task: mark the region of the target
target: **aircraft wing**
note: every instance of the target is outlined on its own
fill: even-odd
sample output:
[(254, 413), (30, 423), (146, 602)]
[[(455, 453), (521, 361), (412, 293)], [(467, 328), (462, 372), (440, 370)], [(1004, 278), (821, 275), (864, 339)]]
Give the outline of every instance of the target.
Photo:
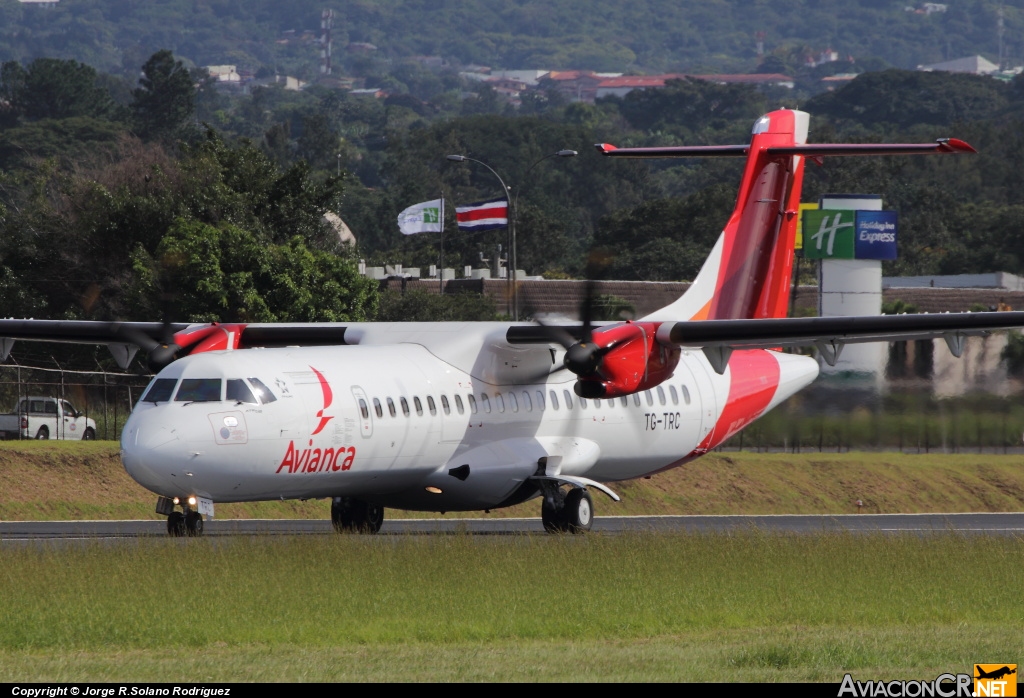
[(901, 341), (953, 336), (985, 335), (995, 331), (1024, 327), (1024, 312), (981, 312), (977, 313), (949, 313), (835, 317), (689, 321), (662, 324), (658, 332), (658, 341), (689, 347), (722, 346), (732, 348), (767, 348), (807, 346), (824, 342), (844, 344), (884, 341)]
[(241, 332), (240, 343), (244, 346), (328, 345), (345, 344), (346, 325), (342, 323), (243, 323), (235, 324), (138, 322), (65, 320), (3, 319), (0, 323), (0, 337), (11, 340), (23, 340), (91, 344), (131, 343), (142, 346), (148, 341), (159, 342), (166, 336), (218, 326)]
[[(845, 344), (943, 338), (955, 356), (961, 356), (966, 337), (987, 335), (993, 332), (1024, 327), (1024, 312), (1006, 312), (914, 314), (839, 317), (740, 319), (667, 322), (656, 323), (656, 337), (659, 344), (702, 349), (716, 372), (724, 373), (732, 351), (738, 349), (771, 349), (815, 346), (826, 362), (834, 366)], [(580, 326), (512, 326), (507, 333), (507, 340), (513, 344), (552, 344), (560, 334), (579, 340), (582, 334)], [(614, 324), (595, 329), (595, 339)]]

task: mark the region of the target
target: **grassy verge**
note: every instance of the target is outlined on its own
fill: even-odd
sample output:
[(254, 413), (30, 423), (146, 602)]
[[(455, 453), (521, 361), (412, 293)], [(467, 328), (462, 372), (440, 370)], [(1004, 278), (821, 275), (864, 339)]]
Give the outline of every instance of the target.
[[(597, 514), (825, 514), (856, 513), (856, 500), (864, 501), (864, 513), (926, 512), (1024, 511), (1024, 473), (1019, 456), (987, 454), (818, 453), (728, 453), (713, 454), (652, 478), (611, 485), (624, 497), (617, 505), (597, 495)], [(154, 497), (131, 479), (122, 468), (115, 443), (29, 442), (0, 442), (0, 520), (105, 519), (156, 519)], [(329, 508), (324, 501), (217, 504), (217, 518), (327, 518)], [(515, 507), (494, 511), (488, 516), (538, 516), (540, 505), (533, 501)], [(432, 515), (388, 510), (387, 517)]]
[(966, 672), (974, 661), (1015, 661), (1024, 654), (1024, 599), (1018, 579), (1024, 556), (1022, 539), (944, 536), (770, 535), (756, 532), (726, 535), (529, 536), (489, 539), (467, 536), (397, 538), (317, 537), (296, 539), (144, 540), (127, 545), (5, 550), (0, 575), (0, 681), (27, 680), (543, 680), (838, 680), (849, 670), (859, 678), (932, 678), (942, 671)]

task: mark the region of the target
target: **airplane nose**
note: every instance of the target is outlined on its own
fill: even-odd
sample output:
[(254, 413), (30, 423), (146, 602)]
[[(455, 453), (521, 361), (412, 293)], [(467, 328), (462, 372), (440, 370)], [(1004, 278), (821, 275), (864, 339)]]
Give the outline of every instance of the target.
[(147, 489), (165, 496), (176, 496), (189, 493), (175, 483), (175, 478), (171, 476), (174, 466), (174, 446), (180, 442), (176, 432), (163, 424), (159, 408), (153, 408), (141, 414), (135, 413), (130, 417), (122, 433), (121, 444), (121, 458), (126, 471), (134, 480)]

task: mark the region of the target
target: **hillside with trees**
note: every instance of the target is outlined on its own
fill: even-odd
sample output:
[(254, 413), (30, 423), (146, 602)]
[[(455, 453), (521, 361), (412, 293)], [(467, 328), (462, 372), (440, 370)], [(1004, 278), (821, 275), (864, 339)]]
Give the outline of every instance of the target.
[[(449, 202), (445, 250), (447, 266), (478, 265), (505, 242), (505, 231), (468, 235), (454, 231), (453, 206), (501, 195), (497, 180), (484, 167), (445, 159), (460, 153), (487, 163), (503, 176), (518, 207), (518, 265), (531, 274), (659, 280), (692, 279), (729, 214), (742, 164), (739, 160), (624, 162), (599, 158), (592, 145), (708, 144), (745, 142), (755, 118), (777, 104), (774, 96), (750, 87), (720, 85), (689, 79), (588, 104), (542, 99), (515, 109), (485, 91), (451, 100), (423, 101), (400, 93), (380, 100), (316, 86), (297, 92), (270, 85), (244, 94), (220, 93), (169, 51), (160, 50), (140, 61), (134, 83), (71, 59), (44, 58), (0, 65), (0, 301), (7, 316), (149, 320), (163, 315), (170, 295), (177, 319), (262, 321), (397, 318), (412, 311), (398, 299), (379, 300), (374, 283), (356, 275), (356, 261), (424, 267), (438, 260), (438, 235), (401, 236), (394, 221), (399, 210), (443, 194)], [(807, 168), (805, 201), (827, 192), (874, 192), (900, 213), (901, 253), (885, 272), (914, 274), (1004, 271), (1024, 274), (1024, 189), (1019, 164), (1024, 147), (1020, 117), (1024, 87), (984, 77), (889, 70), (863, 75), (839, 90), (814, 97), (799, 105), (813, 115), (811, 141), (927, 141), (946, 136), (962, 137), (980, 149), (976, 156), (948, 158), (835, 158)], [(322, 219), (327, 212), (340, 214), (357, 236), (357, 248), (344, 245)], [(451, 317), (486, 317), (488, 309), (464, 304), (437, 310)], [(579, 151), (573, 158), (548, 157), (563, 148)]]
[[(478, 64), (504, 68), (581, 69), (622, 72), (795, 72), (806, 62), (807, 56), (828, 49), (867, 63), (861, 69), (905, 68), (981, 53), (998, 60), (1000, 44), (996, 29), (1000, 6), (1004, 22), (1003, 57), (1016, 65), (1024, 61), (1022, 0), (948, 0), (942, 12), (924, 12), (922, 3), (895, 0), (646, 0), (627, 4), (604, 0), (582, 3), (577, 0), (473, 0), (458, 2), (401, 2), (397, 0), (247, 0), (155, 0), (77, 0), (42, 6), (0, 0), (0, 61), (28, 62), (41, 57), (75, 59), (100, 71), (129, 77), (153, 53), (166, 48), (191, 65), (236, 64), (253, 71), (267, 70), (313, 79), (318, 69), (320, 16), (323, 9), (335, 10), (334, 46), (347, 74), (383, 76), (409, 56), (436, 55), (451, 64)], [(375, 45), (372, 54), (344, 52), (349, 43)]]

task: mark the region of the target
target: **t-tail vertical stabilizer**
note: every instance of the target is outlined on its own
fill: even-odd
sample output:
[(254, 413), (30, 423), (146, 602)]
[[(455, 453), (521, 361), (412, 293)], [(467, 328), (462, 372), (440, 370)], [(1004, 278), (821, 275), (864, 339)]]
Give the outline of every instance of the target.
[(806, 144), (810, 114), (795, 110), (777, 110), (764, 115), (754, 124), (750, 143), (746, 145), (619, 148), (606, 144), (597, 144), (598, 151), (610, 157), (653, 158), (678, 157), (747, 157), (734, 211), (691, 287), (677, 301), (645, 317), (643, 321), (668, 321), (780, 318), (786, 317), (792, 273), (793, 254), (805, 160), (809, 158), (818, 162), (827, 155), (877, 155), (975, 152), (971, 146), (956, 139), (943, 139), (927, 144)]

